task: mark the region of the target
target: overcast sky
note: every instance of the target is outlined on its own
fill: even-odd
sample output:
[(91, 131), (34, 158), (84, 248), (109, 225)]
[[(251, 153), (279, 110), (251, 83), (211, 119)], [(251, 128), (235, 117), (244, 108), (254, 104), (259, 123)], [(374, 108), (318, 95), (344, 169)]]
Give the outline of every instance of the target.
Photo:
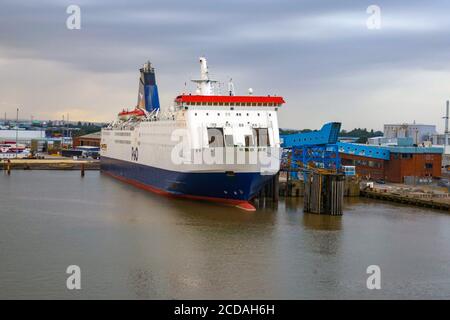
[[(14, 118), (17, 105), (23, 118), (58, 119), (69, 112), (70, 120), (111, 121), (119, 110), (136, 105), (138, 78), (138, 68), (148, 59), (156, 68), (160, 96), (163, 107), (169, 106), (175, 96), (183, 91), (185, 82), (199, 76), (198, 56), (207, 56), (212, 76), (225, 83), (232, 76), (237, 94), (245, 94), (250, 86), (256, 95), (281, 94), (287, 102), (279, 112), (281, 128), (319, 128), (324, 122), (341, 121), (345, 129), (360, 127), (382, 129), (383, 123), (414, 122), (435, 124), (442, 130), (445, 102), (450, 96), (450, 5), (448, 0), (427, 1), (303, 0), (292, 1), (280, 0), (206, 0), (66, 1), (46, 0), (34, 1), (0, 0), (0, 112)], [(69, 30), (66, 26), (66, 9), (71, 3), (81, 7), (81, 30)], [(381, 8), (381, 29), (368, 29), (366, 23), (368, 18), (367, 7), (374, 4)]]

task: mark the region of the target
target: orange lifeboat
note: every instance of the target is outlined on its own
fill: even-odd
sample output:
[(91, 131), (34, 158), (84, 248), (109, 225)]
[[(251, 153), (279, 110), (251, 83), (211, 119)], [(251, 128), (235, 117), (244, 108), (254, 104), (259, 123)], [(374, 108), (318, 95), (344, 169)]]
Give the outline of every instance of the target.
[(124, 110), (118, 114), (118, 115), (120, 119), (125, 121), (128, 120), (133, 117), (138, 118), (146, 116), (144, 110), (137, 108), (131, 111), (125, 110)]

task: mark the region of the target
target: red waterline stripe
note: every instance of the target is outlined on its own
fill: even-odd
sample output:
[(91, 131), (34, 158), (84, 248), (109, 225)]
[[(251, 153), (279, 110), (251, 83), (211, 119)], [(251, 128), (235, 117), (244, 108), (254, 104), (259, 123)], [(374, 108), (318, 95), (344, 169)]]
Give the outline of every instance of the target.
[(168, 197), (177, 198), (181, 198), (195, 200), (207, 201), (221, 203), (228, 205), (233, 205), (243, 210), (248, 211), (256, 211), (256, 209), (250, 202), (246, 201), (231, 199), (218, 198), (201, 196), (190, 195), (184, 194), (174, 194), (161, 189), (156, 188), (142, 183), (135, 180), (126, 178), (122, 176), (116, 175), (110, 172), (102, 170), (101, 172), (106, 174), (121, 181), (132, 185), (136, 187), (159, 195)]

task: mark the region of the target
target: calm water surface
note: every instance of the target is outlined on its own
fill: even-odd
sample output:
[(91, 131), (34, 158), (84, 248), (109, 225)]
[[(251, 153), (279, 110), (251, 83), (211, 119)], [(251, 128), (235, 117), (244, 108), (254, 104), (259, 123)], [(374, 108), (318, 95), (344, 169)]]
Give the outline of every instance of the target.
[[(116, 299), (229, 298), (319, 299), (378, 298), (450, 298), (450, 214), (371, 200), (357, 199), (347, 200), (343, 218), (303, 214), (301, 199), (282, 200), (276, 208), (261, 208), (251, 214), (234, 208), (160, 197), (119, 182), (98, 172), (87, 172), (83, 179), (78, 172), (48, 171), (13, 171), (10, 177), (0, 172), (0, 298)], [(73, 264), (81, 267), (82, 289), (73, 291), (66, 290), (66, 267)], [(382, 274), (382, 290), (366, 289), (366, 267), (373, 264), (380, 265)]]

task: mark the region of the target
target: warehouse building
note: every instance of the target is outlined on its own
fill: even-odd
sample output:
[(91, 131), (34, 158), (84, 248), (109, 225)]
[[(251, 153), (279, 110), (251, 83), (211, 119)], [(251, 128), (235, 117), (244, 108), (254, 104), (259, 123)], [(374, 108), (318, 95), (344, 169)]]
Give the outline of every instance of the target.
[(101, 133), (102, 132), (96, 132), (94, 133), (93, 133), (76, 137), (73, 137), (73, 148), (79, 147), (82, 146), (89, 146), (100, 147)]
[(426, 183), (432, 182), (432, 178), (441, 178), (441, 168), (443, 148), (415, 146), (412, 138), (398, 138), (398, 144), (381, 146), (346, 143), (338, 143), (342, 165), (347, 166), (355, 166), (356, 173), (365, 178), (376, 180), (382, 180), (388, 182), (413, 184)]

